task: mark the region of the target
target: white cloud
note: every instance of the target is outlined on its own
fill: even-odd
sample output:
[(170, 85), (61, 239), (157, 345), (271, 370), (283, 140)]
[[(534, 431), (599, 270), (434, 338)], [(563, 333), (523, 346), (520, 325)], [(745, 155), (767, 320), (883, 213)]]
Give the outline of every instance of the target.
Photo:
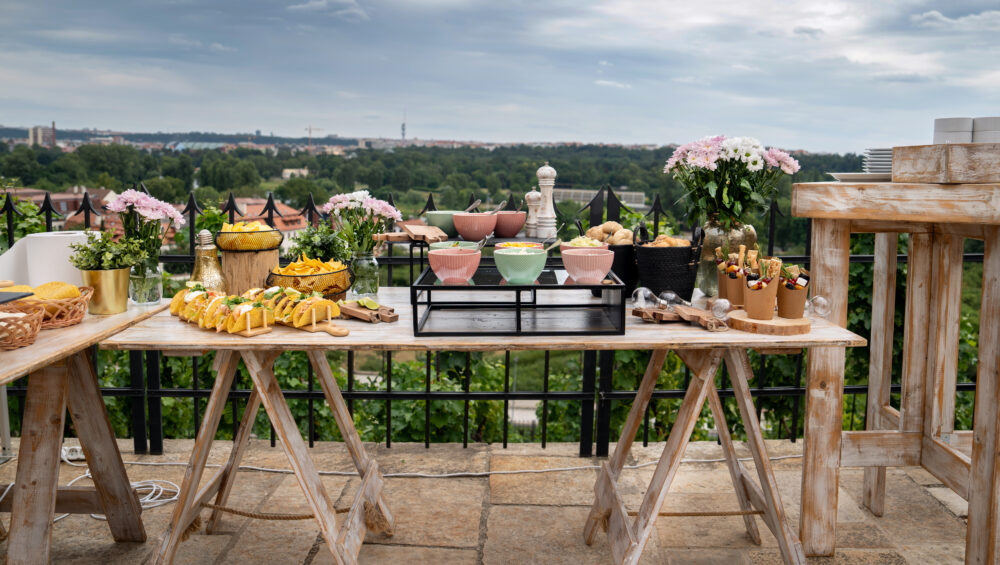
[(201, 41), (189, 38), (181, 34), (172, 34), (168, 36), (168, 42), (174, 45), (190, 49), (200, 49), (203, 45)]
[(84, 43), (111, 43), (121, 41), (126, 38), (122, 34), (118, 34), (82, 29), (49, 29), (35, 32), (35, 35), (51, 40)]
[(214, 42), (209, 45), (209, 50), (220, 53), (233, 53), (238, 51), (236, 48), (227, 46), (217, 42)]
[(287, 10), (294, 12), (311, 12), (324, 13), (350, 21), (366, 21), (370, 19), (368, 14), (357, 0), (307, 0), (306, 2), (287, 6)]
[(921, 14), (913, 15), (910, 20), (919, 27), (952, 31), (971, 32), (1000, 31), (1000, 10), (990, 10), (951, 19), (935, 9)]
[(615, 81), (600, 79), (594, 81), (594, 84), (600, 86), (605, 87), (609, 87), (621, 89), (628, 89), (632, 88), (630, 84)]
[(598, 60), (598, 65), (603, 67), (612, 66), (614, 65), (610, 62), (606, 60), (600, 60), (599, 62)]

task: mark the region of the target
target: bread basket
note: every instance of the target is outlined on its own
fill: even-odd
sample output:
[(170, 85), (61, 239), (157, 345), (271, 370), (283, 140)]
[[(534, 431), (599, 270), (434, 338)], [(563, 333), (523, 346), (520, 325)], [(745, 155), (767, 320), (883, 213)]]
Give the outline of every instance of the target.
[(36, 301), (29, 302), (19, 301), (11, 303), (0, 305), (0, 312), (19, 312), (27, 315), (17, 318), (6, 318), (0, 319), (0, 350), (11, 350), (30, 345), (34, 342), (42, 326), (42, 322), (46, 312), (45, 308)]

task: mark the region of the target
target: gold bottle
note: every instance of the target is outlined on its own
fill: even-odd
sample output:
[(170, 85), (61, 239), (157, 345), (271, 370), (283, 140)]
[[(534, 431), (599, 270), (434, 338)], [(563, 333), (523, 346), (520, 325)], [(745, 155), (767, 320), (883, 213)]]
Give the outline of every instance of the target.
[(211, 232), (202, 229), (197, 236), (197, 244), (195, 248), (195, 259), (193, 272), (190, 280), (202, 284), (206, 290), (222, 293), (226, 293), (227, 285), (218, 260), (216, 247), (213, 241)]

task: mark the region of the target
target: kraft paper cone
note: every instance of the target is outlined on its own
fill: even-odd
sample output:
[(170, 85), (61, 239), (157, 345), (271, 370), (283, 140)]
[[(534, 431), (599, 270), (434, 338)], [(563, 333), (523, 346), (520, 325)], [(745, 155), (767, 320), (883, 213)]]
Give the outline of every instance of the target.
[(801, 319), (804, 314), (804, 309), (808, 292), (808, 287), (796, 290), (792, 289), (788, 289), (785, 285), (780, 285), (778, 290), (777, 297), (778, 316), (787, 319)]
[(748, 318), (762, 320), (768, 320), (773, 319), (777, 293), (780, 284), (776, 280), (763, 289), (755, 290), (744, 287), (744, 294), (745, 308)]
[(725, 279), (726, 285), (726, 297), (730, 302), (733, 307), (742, 306), (744, 302), (745, 277), (741, 274), (734, 279), (726, 275)]
[(724, 271), (717, 271), (718, 285), (718, 297), (728, 299), (728, 290), (727, 283), (728, 277)]

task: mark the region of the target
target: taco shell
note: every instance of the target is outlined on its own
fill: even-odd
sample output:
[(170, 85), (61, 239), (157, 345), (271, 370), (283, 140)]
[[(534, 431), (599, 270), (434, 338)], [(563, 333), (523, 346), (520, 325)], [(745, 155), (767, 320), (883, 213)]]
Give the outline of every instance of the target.
[(178, 315), (181, 309), (184, 304), (184, 296), (188, 293), (189, 289), (185, 288), (176, 293), (170, 302), (169, 311), (171, 315)]

